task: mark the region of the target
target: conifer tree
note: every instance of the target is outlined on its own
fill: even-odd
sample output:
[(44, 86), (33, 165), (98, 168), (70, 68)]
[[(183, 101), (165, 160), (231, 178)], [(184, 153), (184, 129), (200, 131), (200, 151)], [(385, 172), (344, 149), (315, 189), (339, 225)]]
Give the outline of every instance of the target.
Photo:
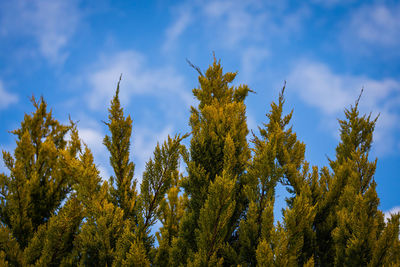
[(224, 74), (221, 64), (214, 58), (214, 62), (203, 75), (199, 69), (199, 88), (193, 89), (193, 94), (199, 101), (198, 108), (191, 107), (190, 125), (192, 129), (192, 137), (190, 147), (190, 161), (188, 165), (188, 177), (183, 180), (182, 185), (189, 198), (187, 211), (183, 217), (178, 240), (175, 241), (174, 257), (177, 261), (184, 264), (189, 256), (197, 251), (196, 235), (196, 231), (199, 227), (198, 223), (200, 212), (208, 198), (209, 184), (215, 180), (217, 176), (222, 176), (224, 169), (224, 150), (228, 137), (232, 140), (234, 147), (229, 176), (236, 181), (234, 192), (235, 205), (233, 214), (230, 220), (226, 237), (232, 243), (232, 235), (237, 227), (239, 219), (246, 207), (246, 203), (243, 191), (244, 178), (243, 176), (246, 165), (250, 157), (250, 153), (246, 138), (248, 132), (246, 120), (244, 100), (250, 90), (245, 84), (238, 87), (230, 86), (237, 74), (229, 72)]
[[(102, 141), (110, 153), (110, 163), (114, 172), (108, 183), (102, 180), (90, 149), (86, 146), (82, 149), (76, 124), (71, 121), (69, 125), (60, 124), (52, 115), (43, 99), (31, 99), (36, 111), (25, 116), (20, 128), (12, 132), (16, 137), (17, 146), (13, 154), (3, 151), (3, 160), (10, 173), (0, 175), (0, 266), (396, 266), (400, 265), (400, 214), (394, 214), (385, 221), (383, 213), (378, 209), (379, 201), (376, 189), (375, 172), (377, 160), (370, 160), (370, 151), (377, 118), (359, 114), (358, 106), (360, 99), (345, 112), (345, 119), (339, 121), (341, 137), (334, 160), (329, 160), (329, 167), (311, 167), (305, 159), (305, 146), (289, 126), (293, 111), (283, 116), (284, 86), (277, 103), (272, 103), (267, 122), (260, 127), (258, 137), (254, 133), (252, 154), (247, 141), (246, 108), (244, 101), (250, 89), (246, 85), (230, 86), (237, 73), (223, 73), (221, 63), (215, 59), (204, 75), (198, 67), (200, 86), (192, 91), (199, 102), (198, 108), (191, 108), (190, 125), (192, 129), (189, 150), (180, 143), (189, 135), (170, 137), (162, 144), (157, 144), (152, 157), (147, 162), (138, 194), (133, 176), (135, 164), (129, 160), (132, 123), (130, 116), (125, 116), (119, 100), (119, 82), (109, 110), (107, 125), (110, 132)], [(275, 188), (278, 183), (284, 184), (291, 195), (286, 200), (282, 221), (274, 223)], [(181, 158), (186, 165), (187, 177), (179, 173)], [(157, 221), (161, 222), (161, 228), (155, 229)]]
[(30, 114), (26, 114), (20, 128), (11, 132), (17, 139), (17, 145), (13, 155), (8, 152), (3, 151), (3, 159), (10, 175), (0, 174), (0, 202), (1, 238), (0, 243), (5, 255), (5, 261), (17, 266), (22, 263), (22, 251), (26, 248), (38, 229), (44, 227), (57, 212), (70, 191), (73, 181), (69, 175), (69, 167), (65, 162), (65, 156), (75, 156), (81, 145), (73, 133), (69, 146), (65, 140), (68, 132), (75, 127), (72, 123), (69, 127), (61, 124), (53, 118), (52, 112), (47, 111), (47, 105), (42, 97), (38, 102), (32, 96), (32, 101), (35, 111)]
[(149, 263), (143, 243), (138, 236), (138, 225), (140, 221), (138, 202), (138, 195), (136, 189), (136, 180), (133, 178), (135, 165), (129, 160), (130, 152), (130, 141), (132, 130), (132, 120), (130, 116), (125, 117), (120, 103), (119, 96), (121, 75), (117, 85), (116, 92), (111, 102), (109, 110), (108, 122), (105, 122), (109, 129), (111, 136), (106, 135), (103, 141), (103, 143), (107, 148), (110, 153), (110, 163), (114, 171), (114, 175), (110, 177), (110, 183), (109, 188), (110, 194), (108, 197), (113, 205), (108, 204), (110, 209), (119, 214), (120, 209), (123, 213), (123, 217), (118, 228), (118, 233), (113, 238), (114, 241), (108, 249), (112, 251), (112, 260), (109, 261), (115, 266), (125, 266), (129, 265), (136, 266), (148, 266)]
[(223, 251), (228, 244), (225, 244), (226, 237), (229, 229), (229, 222), (233, 214), (236, 203), (234, 199), (234, 179), (231, 178), (228, 173), (223, 172), (222, 176), (217, 176), (215, 180), (209, 185), (209, 196), (200, 212), (199, 221), (199, 227), (196, 231), (197, 246), (198, 250), (194, 256), (193, 262), (189, 261), (188, 266), (221, 266), (224, 262)]
[[(257, 262), (265, 264), (278, 266), (282, 265), (303, 265), (312, 257), (313, 249), (313, 232), (311, 227), (313, 218), (315, 214), (311, 194), (309, 180), (317, 179), (315, 170), (313, 175), (308, 174), (308, 163), (304, 161), (305, 145), (298, 140), (291, 127), (287, 128), (292, 116), (293, 111), (286, 116), (282, 116), (284, 101), (284, 86), (279, 96), (278, 103), (272, 103), (270, 112), (267, 116), (269, 120), (268, 124), (264, 124), (264, 128), (259, 128), (262, 140), (254, 135), (253, 141), (255, 145), (253, 160), (248, 172), (252, 187), (248, 194), (250, 202), (246, 220), (242, 221), (240, 232), (242, 258), (247, 265), (255, 266)], [(287, 199), (288, 207), (283, 213), (284, 225), (278, 225), (277, 230), (273, 229), (273, 210), (276, 182), (282, 182), (293, 196)]]
[(112, 266), (150, 266), (150, 261), (147, 254), (148, 254), (145, 246), (143, 243), (142, 239), (139, 235), (136, 225), (129, 220), (125, 220), (124, 231), (121, 236), (118, 240), (116, 248), (114, 261)]
[[(337, 213), (337, 225), (332, 234), (335, 246), (335, 265), (361, 265), (370, 263), (376, 250), (375, 243), (382, 233), (385, 226), (382, 212), (378, 211), (379, 199), (376, 192), (376, 184), (374, 178), (377, 160), (369, 162), (369, 152), (371, 147), (373, 136), (373, 132), (377, 118), (371, 120), (371, 115), (367, 116), (359, 116), (358, 108), (359, 98), (356, 102), (355, 106), (345, 110), (346, 120), (340, 120), (341, 132), (341, 142), (336, 149), (337, 153), (335, 161), (331, 161), (331, 166), (335, 174), (335, 178), (343, 181), (344, 185), (343, 191), (339, 198)], [(383, 256), (379, 265), (385, 261)]]
[(160, 229), (156, 234), (157, 240), (159, 245), (154, 259), (154, 264), (157, 266), (170, 266), (172, 261), (170, 258), (170, 252), (172, 247), (172, 243), (173, 239), (177, 237), (179, 232), (179, 227), (180, 221), (184, 213), (187, 202), (187, 195), (185, 194), (180, 195), (180, 189), (181, 175), (173, 177), (172, 187), (168, 190), (167, 197), (160, 202), (159, 213), (158, 217), (163, 226)]
[(75, 189), (77, 197), (83, 208), (83, 215), (84, 219), (79, 232), (74, 241), (74, 250), (71, 255), (71, 260), (73, 265), (77, 264), (88, 266), (111, 266), (114, 260), (115, 254), (115, 250), (118, 239), (122, 234), (124, 225), (123, 216), (123, 211), (118, 207), (113, 205), (109, 200), (109, 190), (107, 182), (102, 182), (99, 172), (93, 161), (93, 155), (87, 147), (84, 152), (74, 166), (74, 172), (79, 173), (78, 179)]
[(106, 124), (110, 130), (111, 136), (106, 135), (103, 142), (111, 154), (110, 159), (110, 163), (114, 171), (114, 176), (110, 176), (110, 187), (112, 202), (123, 210), (125, 218), (135, 219), (137, 214), (136, 207), (137, 196), (136, 187), (136, 180), (133, 179), (134, 173), (134, 164), (129, 160), (130, 141), (132, 129), (132, 120), (130, 116), (124, 117), (123, 109), (120, 104), (119, 95), (121, 76), (117, 86), (116, 93), (111, 103), (111, 107), (108, 109), (109, 113), (109, 120)]
[[(253, 134), (253, 140), (254, 146), (253, 150), (254, 154), (248, 170), (248, 177), (249, 183), (245, 187), (246, 196), (249, 201), (249, 206), (245, 219), (241, 221), (239, 231), (240, 257), (240, 262), (244, 265), (251, 266), (255, 266), (257, 262), (256, 257), (256, 250), (261, 238), (265, 243), (271, 243), (270, 236), (274, 226), (273, 208), (275, 197), (275, 187), (278, 181), (280, 181), (283, 175), (283, 168), (277, 163), (278, 141), (282, 134), (276, 130), (281, 129), (280, 125), (283, 100), (283, 94), (280, 94), (279, 105), (271, 103), (271, 111), (267, 116), (270, 120), (268, 124), (265, 124), (263, 129), (259, 127), (261, 138)], [(271, 250), (264, 252), (266, 257), (270, 257)]]
[(395, 219), (387, 224), (384, 223), (383, 214), (378, 210), (379, 200), (376, 191), (374, 176), (377, 161), (369, 161), (369, 153), (373, 138), (373, 133), (377, 118), (371, 120), (371, 116), (359, 115), (358, 106), (360, 98), (358, 98), (355, 105), (345, 110), (346, 120), (339, 120), (341, 131), (341, 141), (336, 149), (336, 159), (329, 161), (333, 174), (326, 168), (321, 169), (321, 178), (318, 185), (314, 188), (314, 201), (318, 203), (317, 213), (314, 222), (314, 227), (316, 231), (316, 252), (315, 257), (317, 264), (327, 266), (369, 265), (379, 266), (385, 262), (393, 261), (390, 252), (398, 240), (398, 237), (394, 237), (396, 231), (393, 226), (400, 222)]
[(23, 265), (50, 266), (59, 266), (68, 265), (68, 258), (72, 253), (74, 244), (74, 240), (79, 231), (79, 227), (83, 218), (82, 207), (76, 197), (72, 197), (61, 209), (57, 215), (51, 217), (48, 223), (41, 225), (30, 242), (28, 246), (24, 251), (23, 260)]
[(154, 236), (149, 235), (151, 228), (160, 217), (160, 204), (164, 201), (166, 194), (171, 188), (174, 182), (180, 174), (178, 168), (181, 149), (183, 149), (180, 143), (187, 135), (182, 136), (176, 135), (173, 139), (169, 136), (162, 146), (161, 148), (158, 143), (154, 151), (153, 157), (147, 162), (145, 172), (144, 170), (141, 186), (140, 205), (141, 219), (138, 225), (139, 229), (139, 237), (145, 246), (147, 253), (150, 253), (154, 240)]

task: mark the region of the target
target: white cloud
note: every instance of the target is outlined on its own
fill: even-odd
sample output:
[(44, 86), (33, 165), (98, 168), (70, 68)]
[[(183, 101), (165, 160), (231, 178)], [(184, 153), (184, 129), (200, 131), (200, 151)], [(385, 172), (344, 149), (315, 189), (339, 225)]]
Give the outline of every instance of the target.
[(354, 90), (360, 90), (362, 86), (359, 86), (353, 89), (353, 85), (344, 84), (345, 80), (341, 77), (332, 73), (328, 67), (322, 63), (302, 61), (295, 66), (288, 78), (289, 87), (294, 89), (307, 104), (318, 107), (320, 109), (325, 113), (330, 115), (335, 114), (340, 111), (350, 103), (354, 99), (356, 95)]
[(133, 141), (131, 153), (133, 155), (134, 161), (136, 165), (135, 170), (135, 177), (141, 177), (145, 167), (146, 162), (153, 156), (153, 152), (158, 142), (161, 146), (166, 139), (167, 139), (168, 135), (172, 135), (173, 129), (172, 125), (168, 125), (159, 131), (156, 131), (152, 129), (139, 126), (133, 129)]
[(204, 6), (203, 13), (207, 19), (206, 21), (211, 22), (211, 27), (217, 27), (217, 29), (227, 44), (233, 46), (250, 35), (258, 35), (258, 32), (264, 23), (267, 14), (261, 13), (262, 14), (253, 13), (249, 10), (253, 8), (254, 2), (240, 1), (213, 1)]
[(184, 82), (184, 78), (170, 66), (153, 68), (147, 66), (146, 58), (141, 53), (130, 50), (117, 53), (112, 55), (108, 55), (94, 65), (94, 73), (90, 75), (88, 80), (91, 90), (87, 96), (90, 108), (95, 109), (104, 109), (108, 104), (115, 92), (118, 77), (122, 74), (121, 91), (121, 101), (123, 105), (128, 105), (132, 96), (137, 95), (149, 95), (157, 97), (162, 97), (164, 102), (168, 98), (175, 100), (169, 102), (168, 108), (173, 109), (177, 108), (176, 101), (180, 102), (186, 107), (190, 106), (193, 102), (191, 92), (185, 89)]
[(108, 180), (110, 176), (110, 171), (112, 170), (109, 164), (109, 154), (106, 148), (103, 144), (103, 139), (105, 135), (98, 129), (94, 128), (90, 128), (90, 125), (85, 127), (78, 127), (79, 135), (81, 139), (88, 147), (92, 151), (94, 159), (96, 166), (100, 173), (100, 175), (104, 180)]
[(68, 55), (66, 47), (77, 27), (80, 19), (80, 12), (78, 8), (78, 2), (75, 0), (66, 1), (60, 0), (54, 0), (50, 1), (44, 0), (16, 0), (0, 5), (1, 9), (0, 14), (1, 15), (0, 24), (2, 28), (1, 35), (20, 35), (33, 37), (38, 46), (39, 52), (48, 60), (52, 63), (62, 63)]
[[(119, 77), (122, 73), (120, 92), (121, 105), (130, 112), (135, 107), (130, 107), (130, 103), (145, 100), (148, 108), (141, 109), (139, 113), (134, 114), (141, 118), (133, 124), (131, 152), (131, 157), (136, 166), (135, 171), (135, 177), (139, 180), (145, 168), (145, 164), (151, 157), (158, 140), (161, 144), (175, 127), (182, 124), (183, 114), (187, 114), (188, 107), (194, 104), (194, 99), (189, 88), (185, 84), (184, 77), (169, 66), (162, 66), (152, 67), (144, 55), (133, 50), (129, 50), (101, 56), (99, 60), (87, 68), (87, 82), (89, 90), (84, 96), (84, 100), (89, 108), (96, 111), (104, 111), (109, 104), (114, 94)], [(81, 128), (80, 132), (91, 147), (99, 146), (104, 147), (101, 143), (104, 136), (94, 124), (89, 127)], [(104, 150), (98, 152), (103, 166), (108, 164), (108, 151)], [(157, 110), (157, 115), (153, 116), (155, 106)], [(136, 99), (132, 100), (136, 95)]]
[(183, 33), (188, 27), (189, 25), (192, 21), (192, 12), (190, 7), (186, 6), (182, 6), (175, 10), (177, 19), (167, 28), (165, 33), (166, 35), (166, 39), (162, 48), (166, 51), (172, 48), (175, 42)]
[(400, 118), (395, 109), (400, 105), (400, 82), (390, 78), (379, 80), (372, 79), (365, 76), (343, 75), (332, 72), (328, 66), (319, 62), (302, 61), (298, 62), (294, 67), (288, 77), (288, 89), (296, 92), (305, 103), (320, 110), (325, 125), (333, 125), (332, 121), (336, 120), (336, 117), (342, 113), (345, 108), (354, 103), (362, 88), (364, 87), (364, 93), (360, 102), (360, 108), (361, 112), (368, 113), (372, 112), (373, 115), (380, 113), (375, 132), (374, 139), (376, 143), (375, 150), (379, 154), (391, 153), (396, 145), (396, 134), (399, 130), (398, 122)]
[(400, 44), (400, 5), (399, 3), (391, 5), (380, 2), (363, 6), (353, 13), (349, 24), (346, 28), (346, 38), (354, 42), (354, 37), (358, 38), (361, 43), (365, 42), (369, 44), (383, 46), (395, 46)]
[(393, 208), (389, 210), (384, 212), (385, 221), (389, 221), (387, 220), (391, 217), (391, 213), (392, 214), (400, 213), (400, 206), (397, 206), (393, 207)]
[(8, 107), (8, 106), (17, 102), (18, 100), (18, 96), (15, 94), (7, 92), (4, 87), (3, 83), (0, 79), (0, 109), (4, 109)]
[(84, 127), (79, 127), (79, 135), (83, 142), (91, 149), (93, 153), (99, 155), (104, 154), (102, 153), (106, 151), (106, 149), (102, 142), (104, 137), (103, 133), (98, 130), (92, 128)]
[(243, 78), (241, 79), (244, 81), (252, 81), (257, 77), (262, 77), (264, 76), (259, 74), (261, 73), (262, 74), (265, 70), (266, 69), (262, 69), (262, 66), (265, 61), (268, 57), (269, 56), (269, 52), (268, 50), (264, 48), (254, 47), (250, 47), (246, 49), (245, 49), (243, 54), (242, 55), (241, 70), (240, 74)]
[(166, 32), (166, 38), (165, 45), (169, 47), (175, 42), (178, 41), (178, 37), (190, 26), (196, 27), (196, 31), (200, 26), (204, 31), (206, 39), (207, 38), (219, 46), (231, 48), (247, 42), (264, 42), (278, 36), (285, 38), (291, 34), (296, 33), (302, 29), (304, 20), (308, 15), (308, 9), (302, 6), (294, 9), (289, 7), (285, 1), (262, 1), (252, 0), (248, 1), (234, 0), (208, 0), (204, 1), (187, 1), (178, 5), (177, 10), (183, 10), (174, 15), (174, 20)]
[(357, 1), (353, 0), (312, 0), (311, 2), (325, 7), (332, 8), (330, 7), (343, 6), (348, 5), (353, 3)]
[(251, 131), (252, 131), (257, 134), (258, 134), (258, 124), (255, 118), (249, 110), (247, 110), (247, 124), (250, 135), (247, 137), (251, 136)]

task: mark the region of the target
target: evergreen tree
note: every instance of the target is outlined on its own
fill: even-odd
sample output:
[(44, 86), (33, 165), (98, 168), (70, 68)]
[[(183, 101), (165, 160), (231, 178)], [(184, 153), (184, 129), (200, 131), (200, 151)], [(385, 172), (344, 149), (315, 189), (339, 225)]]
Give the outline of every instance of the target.
[(179, 175), (179, 170), (178, 170), (180, 154), (181, 150), (183, 149), (180, 143), (187, 135), (182, 136), (176, 135), (173, 139), (168, 136), (168, 138), (161, 147), (157, 144), (152, 158), (147, 162), (145, 172), (144, 170), (141, 186), (140, 202), (141, 220), (138, 225), (139, 229), (139, 236), (146, 248), (147, 253), (150, 253), (154, 240), (154, 236), (149, 235), (151, 228), (160, 217), (160, 204), (163, 203), (167, 192), (169, 191)]
[[(250, 200), (250, 204), (246, 220), (242, 221), (241, 236), (241, 255), (246, 265), (255, 266), (258, 260), (264, 264), (277, 266), (286, 265), (293, 266), (306, 264), (312, 258), (314, 234), (312, 228), (312, 221), (315, 214), (311, 194), (310, 181), (317, 179), (316, 171), (309, 175), (308, 164), (304, 159), (305, 145), (298, 140), (291, 127), (287, 128), (292, 116), (293, 111), (287, 115), (283, 116), (284, 95), (285, 85), (279, 95), (278, 104), (272, 103), (270, 112), (267, 116), (269, 120), (268, 124), (264, 124), (264, 128), (259, 128), (262, 140), (255, 136), (253, 141), (255, 145), (253, 160), (249, 170), (249, 175), (253, 189), (247, 194)], [(273, 224), (273, 209), (275, 193), (275, 187), (278, 181), (287, 186), (287, 190), (294, 195), (287, 199), (288, 207), (283, 213), (284, 225), (279, 225), (275, 231)]]
[(32, 100), (35, 110), (32, 114), (26, 114), (20, 128), (11, 132), (17, 139), (17, 145), (13, 156), (8, 152), (3, 151), (3, 159), (10, 175), (0, 174), (0, 189), (1, 201), (0, 205), (1, 235), (0, 245), (3, 252), (4, 259), (14, 266), (22, 263), (22, 251), (26, 248), (38, 229), (41, 233), (50, 220), (57, 212), (71, 190), (73, 181), (69, 175), (69, 167), (64, 158), (70, 156), (74, 157), (79, 149), (80, 143), (72, 131), (71, 140), (67, 145), (66, 137), (67, 133), (74, 129), (74, 125), (63, 125), (53, 118), (52, 113), (47, 111), (47, 105), (42, 97), (38, 102), (32, 96)]
[(394, 237), (397, 230), (393, 226), (399, 223), (397, 218), (385, 225), (382, 212), (378, 210), (379, 200), (376, 191), (376, 184), (374, 180), (374, 175), (377, 161), (369, 161), (369, 153), (373, 138), (373, 132), (377, 118), (371, 120), (371, 115), (360, 116), (358, 111), (359, 97), (355, 105), (345, 110), (346, 119), (339, 121), (341, 129), (341, 141), (336, 149), (336, 159), (329, 162), (333, 172), (332, 174), (326, 167), (322, 169), (319, 185), (314, 188), (314, 200), (319, 204), (313, 226), (316, 230), (316, 253), (315, 257), (317, 264), (325, 266), (346, 266), (365, 265), (380, 266), (385, 262), (394, 261), (390, 252), (398, 240), (398, 236)]
[(194, 256), (193, 262), (189, 261), (188, 266), (222, 266), (224, 259), (221, 255), (221, 253), (224, 249), (224, 241), (228, 232), (229, 221), (233, 213), (235, 204), (235, 200), (233, 199), (234, 181), (224, 173), (222, 177), (218, 176), (210, 186), (209, 196), (200, 212), (199, 227), (196, 231), (198, 250)]
[(84, 219), (79, 232), (74, 241), (74, 251), (71, 256), (73, 265), (78, 264), (88, 266), (111, 266), (114, 260), (115, 254), (115, 249), (118, 238), (122, 235), (124, 223), (123, 218), (123, 211), (118, 207), (113, 205), (109, 200), (109, 190), (107, 182), (102, 182), (99, 172), (93, 161), (93, 157), (89, 149), (86, 148), (79, 161), (77, 161), (74, 167), (74, 172), (79, 173), (76, 189), (77, 199), (82, 203)]
[(79, 230), (79, 227), (83, 218), (82, 207), (76, 197), (72, 197), (61, 209), (56, 216), (52, 216), (47, 224), (41, 225), (30, 242), (27, 248), (24, 250), (23, 265), (27, 265), (32, 264), (38, 266), (53, 266), (68, 265), (68, 258), (72, 252), (74, 244), (73, 242)]
[(111, 107), (108, 109), (109, 113), (109, 121), (105, 123), (108, 127), (112, 137), (106, 135), (103, 142), (111, 154), (110, 159), (110, 163), (114, 171), (114, 176), (110, 176), (110, 190), (113, 204), (121, 208), (124, 212), (124, 218), (136, 219), (137, 214), (136, 207), (137, 196), (136, 187), (136, 180), (133, 179), (134, 173), (134, 164), (129, 160), (130, 141), (132, 129), (132, 120), (130, 116), (124, 117), (123, 109), (120, 104), (119, 93), (121, 77), (117, 85), (116, 93), (111, 103)]
[[(341, 128), (341, 142), (336, 150), (337, 152), (336, 160), (331, 162), (331, 166), (335, 174), (334, 178), (344, 180), (344, 187), (339, 199), (337, 211), (337, 225), (332, 234), (335, 246), (335, 265), (361, 265), (370, 263), (373, 257), (375, 251), (375, 243), (381, 235), (385, 226), (383, 214), (378, 210), (379, 200), (376, 191), (376, 184), (373, 177), (375, 172), (377, 160), (369, 162), (369, 152), (371, 147), (373, 136), (373, 132), (377, 118), (371, 120), (371, 115), (367, 116), (359, 116), (358, 108), (359, 98), (353, 107), (345, 110), (346, 120), (339, 121)], [(383, 256), (378, 265), (382, 264), (386, 260)]]
[[(277, 183), (283, 176), (283, 170), (277, 161), (279, 139), (282, 135), (278, 129), (281, 130), (281, 117), (283, 101), (283, 91), (279, 99), (279, 105), (271, 103), (271, 111), (267, 116), (269, 119), (269, 123), (264, 125), (265, 128), (259, 128), (261, 139), (253, 134), (253, 140), (254, 146), (253, 150), (254, 154), (248, 171), (248, 177), (249, 183), (245, 187), (246, 196), (250, 203), (245, 219), (241, 221), (239, 232), (240, 254), (240, 262), (244, 265), (251, 266), (255, 266), (257, 262), (256, 257), (256, 249), (261, 239), (267, 243), (271, 242), (270, 236), (274, 226), (273, 208), (275, 197), (275, 187)], [(269, 257), (267, 251), (264, 257)], [(288, 122), (289, 117), (283, 118)]]
[[(329, 160), (329, 167), (311, 167), (305, 159), (305, 146), (289, 126), (293, 111), (283, 116), (284, 86), (277, 103), (273, 102), (267, 116), (268, 122), (259, 127), (259, 135), (253, 134), (251, 154), (247, 139), (246, 108), (244, 102), (250, 89), (245, 85), (231, 86), (237, 73), (223, 73), (221, 64), (214, 57), (214, 61), (205, 74), (192, 65), (199, 73), (199, 87), (192, 91), (199, 102), (198, 108), (191, 108), (190, 125), (192, 129), (189, 150), (180, 143), (189, 135), (169, 137), (162, 145), (158, 144), (143, 173), (138, 194), (134, 177), (134, 164), (129, 160), (132, 121), (129, 115), (125, 116), (119, 100), (119, 82), (109, 110), (107, 125), (110, 132), (102, 141), (110, 153), (110, 164), (114, 171), (108, 182), (102, 180), (90, 149), (86, 146), (82, 149), (76, 124), (63, 125), (54, 119), (42, 97), (39, 102), (31, 98), (36, 111), (25, 116), (20, 128), (12, 132), (16, 137), (17, 146), (13, 154), (3, 151), (3, 160), (10, 173), (0, 175), (0, 266), (336, 266), (400, 266), (400, 214), (393, 214), (386, 222), (379, 208), (379, 200), (376, 189), (375, 172), (377, 160), (370, 160), (370, 151), (377, 118), (359, 114), (358, 106), (360, 99), (345, 112), (345, 119), (339, 121), (341, 137), (334, 160)], [(275, 188), (278, 183), (284, 184), (290, 194), (286, 201), (282, 221), (274, 223)], [(181, 160), (186, 164), (187, 176), (179, 172)], [(162, 225), (155, 230), (157, 220)]]
[(196, 231), (199, 227), (198, 223), (200, 212), (208, 198), (209, 186), (218, 176), (222, 176), (224, 169), (224, 150), (226, 142), (230, 138), (234, 146), (229, 176), (235, 180), (234, 199), (236, 199), (233, 213), (229, 222), (228, 231), (225, 241), (233, 241), (231, 237), (238, 225), (241, 216), (246, 207), (246, 203), (243, 191), (244, 177), (244, 171), (250, 156), (250, 152), (246, 138), (248, 132), (246, 120), (244, 100), (250, 90), (245, 84), (238, 87), (230, 86), (237, 74), (229, 72), (224, 74), (221, 64), (214, 57), (214, 61), (204, 75), (199, 71), (199, 88), (193, 89), (193, 94), (199, 101), (198, 109), (191, 107), (190, 125), (192, 129), (192, 137), (190, 147), (190, 161), (188, 165), (188, 177), (183, 180), (182, 185), (189, 198), (188, 209), (182, 219), (179, 236), (180, 240), (175, 240), (174, 257), (180, 263), (186, 263), (187, 257), (197, 250), (197, 243), (192, 241), (196, 239)]
[(170, 257), (170, 252), (172, 247), (172, 243), (173, 239), (177, 237), (179, 232), (179, 227), (180, 221), (184, 213), (187, 202), (187, 197), (186, 193), (180, 196), (180, 189), (181, 175), (175, 175), (172, 185), (167, 194), (167, 198), (165, 198), (160, 202), (159, 213), (158, 217), (163, 226), (160, 229), (156, 234), (159, 247), (157, 248), (157, 252), (155, 256), (154, 262), (156, 266), (170, 266), (172, 261)]

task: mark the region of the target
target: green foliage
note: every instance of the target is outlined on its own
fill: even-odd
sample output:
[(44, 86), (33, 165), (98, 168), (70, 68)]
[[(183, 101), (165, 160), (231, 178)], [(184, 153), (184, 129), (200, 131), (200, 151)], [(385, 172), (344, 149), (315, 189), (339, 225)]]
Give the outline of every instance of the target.
[(196, 235), (201, 210), (209, 196), (209, 187), (212, 182), (225, 171), (235, 182), (233, 191), (235, 202), (233, 213), (228, 223), (228, 232), (224, 241), (234, 245), (237, 239), (235, 234), (239, 224), (239, 220), (247, 206), (247, 202), (243, 190), (245, 182), (245, 169), (250, 157), (250, 152), (246, 137), (248, 133), (245, 113), (246, 109), (244, 101), (250, 91), (246, 84), (236, 87), (229, 85), (234, 81), (236, 73), (229, 72), (224, 74), (220, 62), (215, 59), (204, 75), (199, 76), (199, 88), (192, 89), (194, 95), (200, 102), (197, 108), (191, 107), (190, 125), (192, 129), (192, 137), (190, 147), (190, 158), (188, 162), (188, 176), (183, 179), (182, 186), (189, 198), (187, 211), (183, 217), (179, 235), (180, 240), (176, 241), (178, 246), (175, 250), (179, 250), (181, 256), (180, 263), (185, 264), (190, 253), (197, 250)]
[(179, 176), (175, 176), (172, 187), (168, 190), (167, 197), (162, 200), (159, 207), (159, 212), (160, 212), (158, 217), (163, 226), (160, 229), (156, 234), (159, 246), (155, 258), (155, 264), (158, 266), (169, 266), (172, 261), (170, 254), (172, 250), (172, 241), (178, 236), (179, 230), (179, 225), (187, 204), (187, 195), (185, 194), (179, 197), (180, 183), (181, 180)]
[(53, 216), (47, 224), (41, 225), (30, 242), (28, 246), (24, 251), (24, 265), (32, 264), (40, 266), (47, 266), (51, 265), (56, 266), (62, 265), (65, 262), (73, 248), (74, 239), (79, 230), (79, 228), (83, 215), (81, 206), (76, 198), (71, 198), (62, 208), (56, 216)]
[(234, 194), (234, 180), (225, 171), (221, 176), (217, 176), (214, 182), (211, 183), (209, 187), (209, 196), (200, 212), (199, 221), (199, 227), (196, 231), (197, 243), (198, 251), (195, 255), (193, 263), (188, 264), (190, 265), (199, 266), (213, 266), (222, 264), (223, 260), (220, 256), (225, 247), (224, 247), (229, 228), (229, 222), (233, 214), (235, 205)]
[(17, 137), (17, 145), (13, 156), (8, 152), (3, 151), (3, 160), (10, 173), (9, 175), (1, 174), (0, 181), (1, 202), (0, 207), (0, 217), (3, 225), (10, 229), (13, 235), (18, 241), (22, 249), (25, 248), (39, 226), (47, 222), (64, 200), (71, 188), (71, 181), (63, 161), (63, 151), (68, 150), (72, 153), (76, 148), (76, 144), (67, 147), (67, 143), (64, 139), (73, 126), (64, 126), (52, 117), (52, 113), (47, 111), (47, 106), (43, 99), (37, 101), (32, 97), (32, 102), (36, 111), (30, 115), (26, 114), (20, 128), (11, 132)]
[(132, 120), (129, 116), (125, 119), (119, 99), (119, 89), (121, 78), (117, 86), (116, 93), (111, 103), (111, 108), (109, 108), (109, 122), (106, 123), (111, 133), (111, 137), (106, 135), (103, 142), (111, 154), (110, 159), (110, 163), (114, 171), (115, 175), (110, 177), (110, 192), (113, 204), (121, 208), (124, 212), (125, 218), (130, 218), (135, 219), (137, 211), (135, 209), (137, 199), (136, 184), (136, 180), (133, 180), (134, 170), (134, 165), (129, 158), (130, 141), (132, 129)]
[[(82, 146), (76, 124), (62, 125), (48, 112), (45, 101), (32, 99), (35, 111), (25, 116), (20, 128), (11, 132), (16, 136), (16, 147), (13, 154), (3, 151), (3, 161), (9, 172), (0, 174), (0, 266), (400, 266), (400, 214), (394, 214), (386, 222), (381, 211), (374, 178), (377, 160), (370, 160), (369, 152), (373, 141), (373, 133), (377, 118), (359, 114), (358, 103), (345, 110), (345, 119), (339, 120), (341, 139), (336, 149), (336, 156), (326, 168), (311, 167), (305, 159), (305, 144), (298, 140), (290, 124), (293, 111), (284, 116), (284, 88), (266, 116), (267, 120), (248, 143), (245, 100), (251, 90), (245, 85), (232, 86), (236, 73), (224, 73), (220, 61), (215, 60), (204, 74), (192, 65), (199, 73), (199, 87), (192, 91), (199, 103), (197, 107), (192, 107), (190, 119), (191, 133), (167, 138), (163, 143), (157, 145), (142, 174), (139, 194), (134, 176), (135, 165), (130, 159), (132, 118), (125, 115), (119, 99), (120, 80), (110, 106), (107, 125), (109, 132), (102, 141), (110, 153), (110, 164), (113, 170), (112, 177), (101, 177), (90, 149)], [(290, 192), (281, 223), (274, 220), (275, 188), (279, 182)], [(191, 135), (189, 148), (180, 143)], [(180, 173), (182, 162), (187, 170)]]

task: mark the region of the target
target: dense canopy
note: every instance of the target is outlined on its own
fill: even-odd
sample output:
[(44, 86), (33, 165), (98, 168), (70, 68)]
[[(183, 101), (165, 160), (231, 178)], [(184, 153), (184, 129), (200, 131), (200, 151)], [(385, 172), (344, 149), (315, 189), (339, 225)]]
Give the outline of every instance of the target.
[[(120, 88), (118, 83), (115, 95), (111, 102), (108, 119), (105, 123), (110, 131), (103, 141), (110, 155), (110, 164), (114, 172), (108, 180), (102, 180), (90, 150), (80, 139), (77, 124), (72, 120), (66, 125), (61, 124), (48, 109), (45, 100), (32, 98), (34, 112), (26, 114), (19, 128), (11, 132), (16, 137), (16, 149), (12, 152), (3, 151), (3, 161), (9, 172), (0, 174), (0, 266), (307, 266), (400, 266), (399, 214), (392, 215), (386, 222), (382, 213), (378, 208), (379, 203), (374, 176), (377, 160), (369, 157), (377, 117), (359, 114), (358, 106), (360, 99), (344, 110), (345, 120), (339, 120), (340, 136), (335, 158), (329, 159), (329, 166), (322, 167), (312, 166), (305, 158), (306, 145), (298, 139), (291, 126), (292, 112), (283, 115), (285, 86), (281, 92), (277, 101), (273, 102), (263, 124), (253, 133), (247, 128), (245, 99), (252, 90), (246, 85), (233, 86), (236, 73), (224, 73), (220, 61), (215, 59), (204, 74), (199, 70), (198, 87), (192, 90), (199, 105), (190, 109), (190, 133), (169, 137), (155, 147), (138, 184), (134, 177), (135, 166), (130, 157), (132, 118), (124, 113), (119, 97)], [(275, 189), (279, 182), (290, 192), (281, 222), (274, 220)], [(190, 139), (188, 147), (183, 144), (183, 139)]]

